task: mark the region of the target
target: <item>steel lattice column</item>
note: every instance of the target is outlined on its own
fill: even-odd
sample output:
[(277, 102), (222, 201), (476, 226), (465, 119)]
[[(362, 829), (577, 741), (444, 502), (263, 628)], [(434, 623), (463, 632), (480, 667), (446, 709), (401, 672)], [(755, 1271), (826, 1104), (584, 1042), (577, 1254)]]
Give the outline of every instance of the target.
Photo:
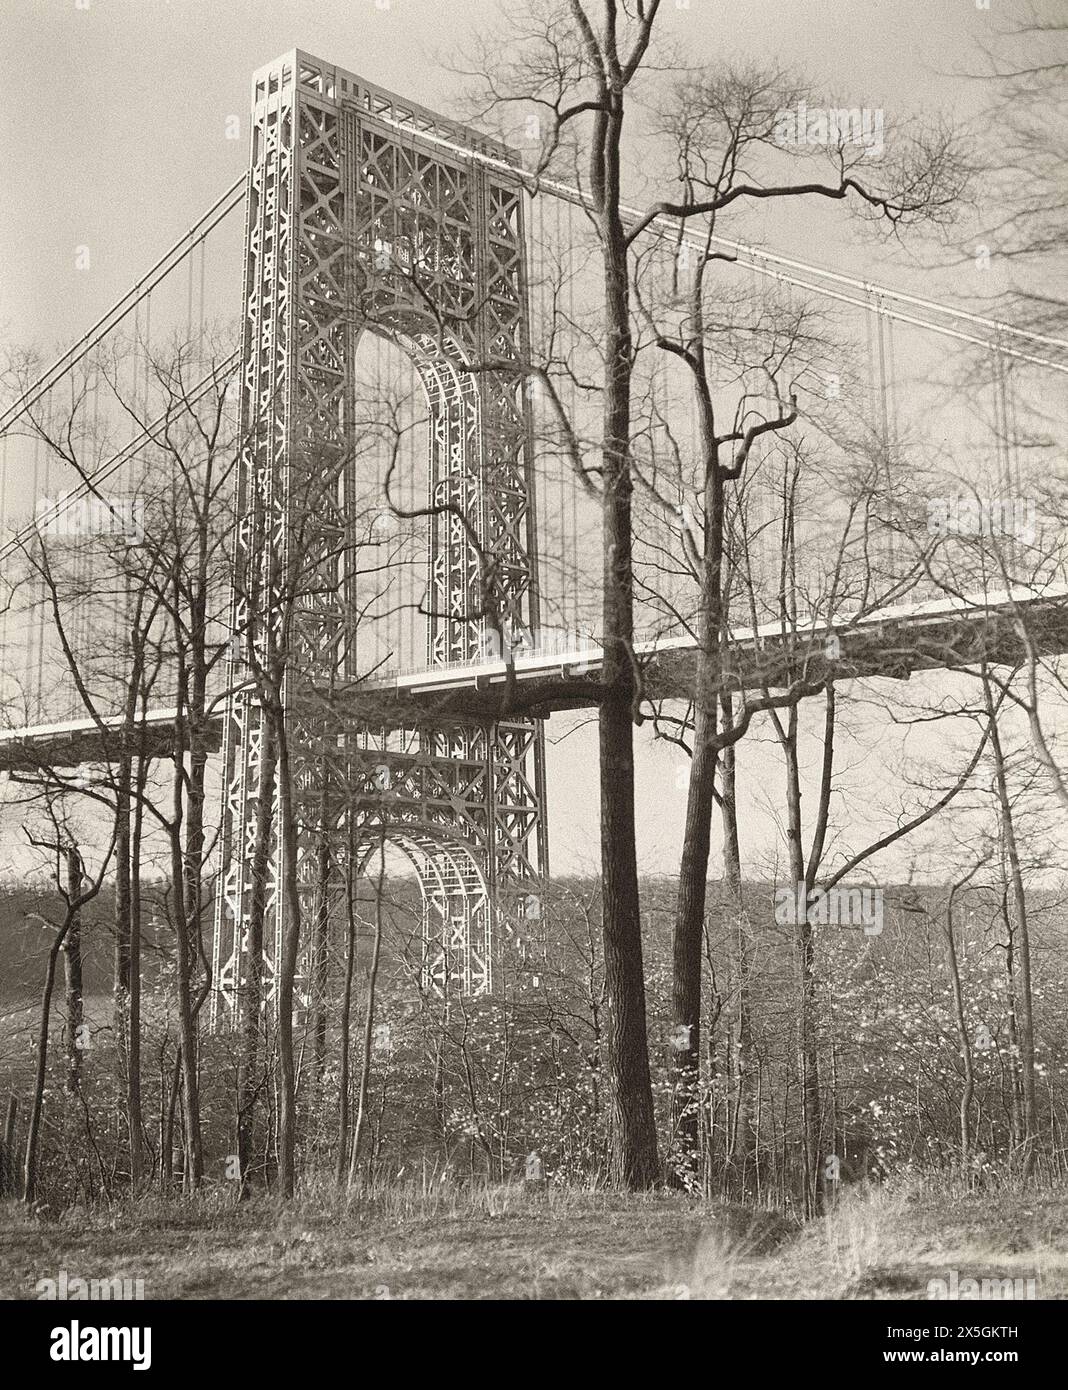
[[(430, 421), (427, 509), (427, 651), (430, 664), (474, 661), (484, 649), (487, 625), (537, 627), (532, 456), (519, 375), (499, 367), (525, 358), (528, 332), (520, 182), (472, 157), (478, 151), (508, 161), (504, 148), (298, 51), (256, 73), (247, 219), (241, 450), (232, 606), (231, 691), (224, 743), (225, 774), (222, 864), (215, 919), (213, 1019), (239, 1011), (258, 848), (267, 853), (264, 940), (268, 993), (281, 956), (283, 861), (278, 835), (277, 747), (258, 697), (247, 688), (255, 667), (283, 669), (282, 699), (298, 826), (297, 878), (310, 914), (320, 847), (337, 866), (353, 842), (362, 858), (383, 838), (399, 844), (417, 867), (424, 890), (425, 977), (478, 993), (492, 988), (495, 939), (546, 871), (542, 730), (535, 720), (496, 724), (455, 719), (400, 728), (338, 713), (332, 693), (359, 680), (354, 518), (361, 499), (354, 464), (355, 354), (362, 333), (376, 333), (399, 345), (416, 366), (425, 389)], [(257, 833), (269, 806), (271, 833)]]

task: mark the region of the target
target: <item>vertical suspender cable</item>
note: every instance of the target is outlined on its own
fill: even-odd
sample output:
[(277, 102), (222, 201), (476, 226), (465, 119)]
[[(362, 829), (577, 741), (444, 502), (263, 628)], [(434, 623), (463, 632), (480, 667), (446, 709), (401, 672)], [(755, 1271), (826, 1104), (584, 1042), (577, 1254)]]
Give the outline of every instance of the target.
[(1006, 388), (1007, 418), (1009, 440), (1012, 463), (1013, 493), (1013, 502), (1023, 504), (1023, 480), (1021, 464), (1021, 451), (1017, 412), (1017, 394), (1015, 386), (1016, 363), (1010, 358), (1004, 365)]
[[(33, 702), (35, 698), (36, 660), (35, 648), (37, 615), (35, 610), (40, 598), (41, 583), (38, 575), (31, 575), (27, 588), (27, 604), (25, 618), (25, 654), (24, 699), (27, 721), (33, 724)], [(34, 422), (31, 477), (32, 481), (31, 515), (38, 515), (40, 492), (40, 435)], [(40, 545), (40, 534), (35, 534), (28, 544), (36, 550)]]
[[(886, 491), (887, 501), (893, 494), (890, 475), (890, 428), (887, 377), (886, 342), (882, 299), (876, 294), (875, 303), (875, 315), (878, 379), (878, 401), (882, 484)], [(893, 549), (892, 535), (888, 538), (887, 557), (892, 578), (893, 570)]]
[[(1006, 361), (1002, 346), (1000, 333), (997, 333), (993, 350), (994, 360), (995, 406), (994, 412), (995, 432), (999, 461), (998, 507), (991, 511), (991, 532), (995, 529), (994, 516), (1011, 517), (1017, 498), (1016, 481), (1014, 477), (1013, 430), (1010, 420)], [(1015, 570), (1017, 558), (1016, 540), (1010, 529), (1005, 527), (1003, 550), (1011, 570)]]
[[(543, 453), (547, 468), (556, 469), (555, 487), (550, 491), (547, 478), (544, 493), (546, 507), (555, 509), (555, 516), (546, 516), (546, 534), (553, 536), (554, 605), (561, 628), (569, 631), (568, 602), (568, 565), (574, 554), (567, 532), (567, 490), (570, 468), (561, 439), (559, 448), (552, 448), (553, 437), (561, 433), (559, 421), (554, 420), (547, 401), (539, 394), (541, 417), (536, 426), (546, 435)], [(556, 237), (550, 253), (547, 239), (550, 235), (545, 214), (545, 194), (535, 199), (539, 217), (539, 246), (541, 261), (539, 269), (540, 339), (539, 349), (547, 372), (553, 372), (554, 343), (553, 296), (549, 281), (549, 275), (561, 273), (560, 238)], [(553, 205), (554, 221), (559, 224), (559, 205)], [(554, 385), (563, 387), (558, 373)]]
[[(582, 454), (586, 431), (579, 417), (580, 398), (576, 378), (580, 365), (579, 346), (581, 339), (577, 324), (576, 301), (575, 238), (574, 205), (569, 201), (566, 205), (566, 240), (568, 327), (567, 331), (569, 367), (567, 381), (567, 400), (572, 432), (579, 443), (580, 456), (577, 461), (580, 467), (585, 463)], [(578, 481), (569, 477), (569, 499), (568, 534), (565, 539), (565, 552), (571, 559), (572, 591), (570, 597), (571, 618), (567, 626), (576, 632), (580, 626), (578, 558), (579, 554), (577, 501)]]
[[(887, 434), (886, 463), (888, 500), (896, 496), (893, 474), (897, 464), (897, 453), (898, 431), (894, 331), (893, 319), (887, 318), (885, 327), (887, 348), (886, 355), (887, 370), (885, 390), (888, 398), (886, 404)], [(891, 525), (888, 540), (888, 551), (892, 582), (898, 579), (896, 559), (896, 539), (893, 525)]]
[[(40, 599), (37, 612), (35, 694), (35, 723), (43, 722), (45, 635), (45, 615), (49, 599), (49, 591), (43, 572), (40, 577)], [(42, 468), (44, 493), (47, 498), (51, 496), (51, 455), (48, 440), (52, 435), (53, 414), (52, 393), (48, 392), (43, 406), (44, 414), (45, 443)], [(54, 562), (54, 550), (49, 556), (49, 566), (51, 570)], [(35, 488), (35, 500), (38, 493)], [(53, 568), (53, 582), (55, 577)]]
[(144, 417), (147, 423), (152, 417), (150, 411), (150, 398), (152, 371), (151, 342), (151, 315), (152, 305), (151, 292), (146, 298), (145, 329), (145, 367), (144, 390)]
[(198, 363), (200, 370), (198, 375), (202, 374), (206, 357), (204, 349), (205, 293), (205, 266), (207, 233), (205, 232), (200, 239), (199, 290), (198, 352)]
[(192, 343), (193, 297), (194, 274), (192, 248), (190, 246), (190, 252), (187, 256), (187, 293), (186, 316), (186, 347), (188, 351)]

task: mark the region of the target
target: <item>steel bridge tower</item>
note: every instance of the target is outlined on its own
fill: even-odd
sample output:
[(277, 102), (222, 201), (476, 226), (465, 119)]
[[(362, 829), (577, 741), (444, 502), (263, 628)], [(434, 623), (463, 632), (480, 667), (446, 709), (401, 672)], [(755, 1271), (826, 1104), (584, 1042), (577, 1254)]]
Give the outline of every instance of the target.
[[(255, 74), (247, 207), (237, 537), (234, 552), (228, 704), (225, 725), (222, 861), (214, 924), (212, 1019), (217, 1023), (240, 1012), (253, 911), (262, 939), (267, 998), (280, 965), (285, 920), (286, 848), (281, 834), (278, 759), (288, 757), (297, 832), (295, 866), (304, 932), (339, 889), (348, 855), (361, 867), (384, 841), (402, 849), (417, 871), (423, 892), (423, 979), (429, 986), (478, 994), (492, 989), (495, 955), (515, 923), (538, 914), (536, 888), (546, 869), (543, 734), (538, 720), (397, 716), (361, 702), (355, 628), (361, 597), (352, 559), (361, 494), (356, 459), (356, 346), (363, 333), (381, 334), (409, 356), (424, 387), (429, 423), (425, 621), (428, 665), (468, 663), (484, 655), (487, 632), (538, 624), (531, 427), (518, 366), (528, 353), (528, 297), (521, 184), (508, 149), (297, 50)], [(273, 721), (254, 687), (280, 693)]]

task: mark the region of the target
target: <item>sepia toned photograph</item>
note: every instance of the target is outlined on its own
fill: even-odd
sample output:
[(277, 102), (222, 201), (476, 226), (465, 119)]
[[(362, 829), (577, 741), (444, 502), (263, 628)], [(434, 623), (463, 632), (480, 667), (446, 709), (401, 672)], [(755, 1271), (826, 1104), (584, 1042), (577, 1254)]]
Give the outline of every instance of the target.
[(289, 1304), (286, 1343), (321, 1336), (338, 1301), (729, 1301), (766, 1367), (806, 1339), (855, 1337), (846, 1370), (903, 1361), (1032, 1366), (1068, 1283), (1068, 13), (1062, 0), (72, 0), (1, 0), (0, 150), (0, 1319), (33, 1374), (79, 1377), (88, 1362), (167, 1375), (188, 1362), (191, 1314), (232, 1341), (237, 1300), (253, 1367), (274, 1368), (275, 1301)]

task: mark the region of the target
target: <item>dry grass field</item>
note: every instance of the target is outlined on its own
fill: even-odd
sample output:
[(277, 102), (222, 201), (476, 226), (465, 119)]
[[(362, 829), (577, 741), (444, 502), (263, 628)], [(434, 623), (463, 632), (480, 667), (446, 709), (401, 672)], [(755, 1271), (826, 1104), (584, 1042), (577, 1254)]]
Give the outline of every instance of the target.
[(286, 1209), (264, 1199), (237, 1209), (223, 1191), (165, 1208), (154, 1202), (91, 1213), (74, 1209), (53, 1222), (7, 1203), (0, 1212), (0, 1297), (35, 1298), (39, 1278), (141, 1278), (147, 1299), (480, 1299), (926, 1299), (930, 1279), (1032, 1279), (1038, 1299), (1068, 1298), (1068, 1192), (1047, 1190), (955, 1193), (914, 1183), (850, 1192), (831, 1214), (802, 1228), (773, 1213), (692, 1201), (670, 1193), (636, 1197), (554, 1190), (533, 1193), (518, 1186), (427, 1192), (401, 1187), (351, 1200), (309, 1194)]

